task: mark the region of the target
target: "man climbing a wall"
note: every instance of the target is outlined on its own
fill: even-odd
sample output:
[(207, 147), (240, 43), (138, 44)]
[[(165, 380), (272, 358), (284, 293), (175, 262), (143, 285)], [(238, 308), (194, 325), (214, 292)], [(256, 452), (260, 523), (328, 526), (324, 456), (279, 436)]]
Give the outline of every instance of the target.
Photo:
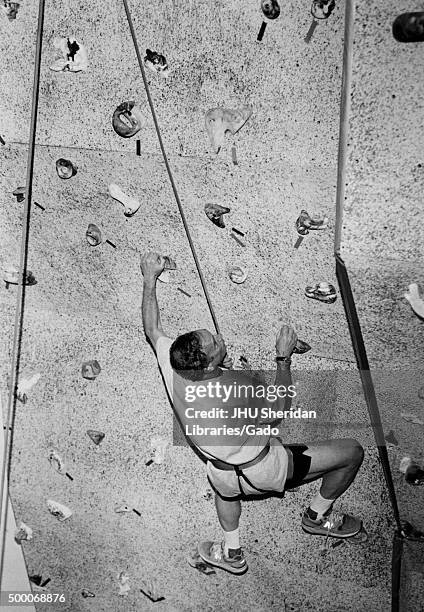
[(232, 360), (228, 358), (225, 343), (221, 335), (202, 329), (183, 334), (173, 340), (163, 332), (156, 294), (156, 282), (165, 265), (165, 258), (157, 253), (146, 253), (141, 258), (141, 270), (143, 274), (142, 312), (144, 331), (154, 350), (177, 418), (189, 443), (205, 461), (209, 481), (215, 492), (215, 502), (218, 518), (223, 531), (223, 542), (203, 541), (198, 544), (198, 553), (206, 563), (234, 574), (244, 574), (248, 567), (240, 544), (239, 527), (242, 499), (252, 495), (280, 493), (318, 479), (322, 479), (320, 489), (304, 512), (300, 526), (307, 534), (343, 538), (353, 537), (362, 530), (362, 521), (355, 517), (333, 511), (333, 504), (351, 485), (363, 461), (363, 449), (357, 441), (352, 439), (327, 440), (308, 444), (284, 445), (276, 432), (275, 425), (288, 415), (295, 392), (290, 373), (291, 357), (297, 341), (297, 335), (291, 327), (283, 325), (277, 335), (275, 349), (276, 368), (275, 385), (266, 389), (274, 394), (263, 394), (263, 386), (245, 372), (231, 370)]

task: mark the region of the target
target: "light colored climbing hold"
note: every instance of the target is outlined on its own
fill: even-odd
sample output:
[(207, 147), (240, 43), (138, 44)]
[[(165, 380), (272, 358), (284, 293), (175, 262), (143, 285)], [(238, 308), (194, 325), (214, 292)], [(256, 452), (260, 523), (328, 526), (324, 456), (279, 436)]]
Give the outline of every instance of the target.
[(140, 588), (141, 592), (147, 596), (153, 602), (161, 601), (165, 599), (164, 597), (159, 595), (158, 591), (157, 580), (154, 578), (146, 580), (141, 582), (141, 586)]
[(316, 218), (311, 217), (306, 210), (302, 210), (300, 215), (296, 221), (296, 228), (299, 235), (304, 236), (308, 234), (310, 230), (325, 230), (328, 226), (328, 217)]
[(53, 500), (47, 500), (47, 505), (48, 509), (52, 515), (56, 517), (60, 521), (64, 521), (72, 515), (72, 511), (68, 507)]
[(95, 596), (95, 594), (87, 589), (82, 589), (81, 594), (84, 598), (94, 598)]
[(160, 436), (155, 436), (150, 439), (151, 458), (155, 464), (162, 464), (165, 458), (166, 450), (169, 444), (169, 441)]
[(127, 513), (131, 512), (131, 508), (129, 508), (126, 504), (115, 509), (115, 513)]
[(311, 13), (315, 19), (328, 19), (335, 7), (335, 0), (313, 0), (311, 7)]
[(222, 206), (218, 204), (214, 203), (206, 203), (204, 209), (206, 215), (211, 222), (216, 226), (221, 228), (225, 228), (225, 224), (223, 218), (224, 214), (230, 213), (230, 208)]
[(41, 373), (37, 372), (33, 374), (23, 374), (19, 377), (19, 381), (17, 387), (16, 395), (17, 399), (23, 403), (27, 401), (29, 392), (41, 378)]
[(32, 539), (33, 537), (33, 530), (23, 522), (21, 521), (19, 525), (15, 531), (14, 538), (17, 544), (21, 544), (23, 540), (24, 541), (28, 541)]
[(168, 64), (165, 56), (154, 51), (146, 49), (146, 55), (144, 58), (144, 64), (147, 68), (153, 72), (157, 73), (160, 77), (165, 78), (169, 77), (170, 72)]
[(88, 58), (86, 50), (84, 46), (76, 40), (72, 35), (68, 37), (56, 38), (53, 41), (53, 46), (61, 53), (61, 57), (56, 59), (50, 66), (50, 70), (57, 72), (74, 72), (74, 73), (87, 70), (88, 66)]
[(404, 294), (405, 299), (410, 303), (411, 307), (417, 316), (424, 319), (424, 299), (420, 298), (418, 285), (415, 283), (411, 283), (408, 288), (409, 292)]
[(92, 223), (90, 223), (86, 231), (86, 239), (90, 246), (97, 246), (102, 243), (102, 236), (101, 231), (98, 226)]
[(247, 278), (247, 274), (242, 268), (238, 266), (233, 266), (229, 271), (229, 277), (233, 283), (240, 284), (244, 283), (245, 282)]
[(105, 437), (105, 433), (95, 430), (90, 430), (92, 429), (86, 431), (87, 434), (94, 443), (94, 444), (98, 445), (102, 442)]
[[(3, 278), (6, 284), (19, 284), (20, 278), (19, 268), (12, 264), (7, 264), (4, 269), (4, 274)], [(32, 285), (36, 284), (35, 277), (31, 271), (27, 270), (25, 274), (25, 285)]]
[(221, 108), (213, 108), (206, 112), (205, 119), (206, 130), (215, 153), (218, 153), (225, 142), (225, 133), (230, 132), (233, 136), (243, 127), (252, 114), (252, 107), (245, 106), (241, 108), (232, 110)]
[(403, 457), (400, 462), (399, 469), (401, 472), (405, 474), (407, 470), (410, 466), (414, 464), (414, 463), (410, 457)]
[(129, 578), (128, 574), (124, 571), (118, 575), (118, 581), (119, 591), (118, 595), (122, 596), (126, 596), (130, 590)]
[(401, 416), (404, 420), (415, 424), (424, 425), (424, 421), (415, 415), (411, 413), (400, 412)]
[(101, 366), (97, 360), (90, 360), (86, 362), (83, 362), (81, 370), (82, 377), (89, 380), (94, 380), (100, 374), (101, 370)]
[(127, 195), (122, 191), (118, 185), (112, 183), (109, 186), (109, 192), (112, 198), (116, 200), (121, 203), (124, 207), (124, 216), (130, 217), (134, 215), (140, 207), (141, 203), (137, 200)]
[(71, 178), (76, 175), (78, 167), (68, 160), (61, 158), (56, 161), (56, 169), (58, 176), (62, 179), (66, 180)]
[(60, 474), (64, 475), (66, 471), (65, 465), (63, 461), (60, 456), (55, 449), (50, 449), (48, 453), (48, 459), (50, 463), (51, 466)]
[(138, 106), (136, 106), (134, 101), (127, 101), (120, 104), (114, 111), (112, 119), (112, 125), (115, 132), (120, 136), (124, 138), (130, 138), (140, 131), (143, 123), (143, 118), (142, 113)]

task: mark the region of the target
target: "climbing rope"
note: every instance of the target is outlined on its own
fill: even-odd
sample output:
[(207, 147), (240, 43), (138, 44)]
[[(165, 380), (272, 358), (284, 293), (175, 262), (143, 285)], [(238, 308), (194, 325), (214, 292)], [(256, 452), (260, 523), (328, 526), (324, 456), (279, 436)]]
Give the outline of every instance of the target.
[(38, 107), (41, 57), (45, 0), (39, 0), (39, 5), (35, 59), (29, 144), (26, 177), (26, 195), (24, 203), (24, 208), (19, 271), (14, 330), (10, 384), (7, 407), (6, 432), (1, 477), (0, 517), (2, 526), (1, 541), (0, 583), (3, 575), (8, 505), (8, 496), (5, 492), (5, 486), (9, 479), (13, 434), (13, 425), (15, 417), (16, 399), (15, 392), (19, 367), (25, 295), (25, 282), (28, 252), (28, 247), (31, 207), (36, 128)]
[(139, 64), (144, 85), (153, 120), (159, 143), (171, 185), (179, 211), (184, 228), (201, 282), (203, 290), (210, 312), (216, 332), (219, 333), (219, 327), (211, 300), (208, 291), (188, 226), (184, 212), (176, 186), (164, 146), (158, 121), (146, 76), (144, 67), (137, 40), (130, 12), (128, 6), (127, 0), (123, 0), (125, 10), (137, 58)]

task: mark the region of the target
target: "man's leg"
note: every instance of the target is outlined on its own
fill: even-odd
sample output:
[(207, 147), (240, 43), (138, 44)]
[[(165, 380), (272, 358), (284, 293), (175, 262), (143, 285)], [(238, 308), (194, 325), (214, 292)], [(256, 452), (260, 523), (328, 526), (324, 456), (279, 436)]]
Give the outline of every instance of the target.
[(353, 481), (362, 463), (364, 454), (362, 447), (355, 439), (343, 439), (318, 442), (301, 448), (299, 453), (296, 447), (288, 447), (293, 457), (293, 474), (288, 474), (297, 487), (322, 477), (322, 482), (319, 493), (312, 499), (309, 507), (305, 512), (302, 522), (303, 529), (309, 533), (320, 535), (333, 535), (339, 537), (348, 537), (355, 534), (361, 529), (362, 523), (357, 519), (348, 515), (342, 515), (342, 520), (333, 526), (328, 519), (334, 501), (344, 493)]
[(243, 574), (248, 569), (247, 564), (240, 546), (239, 535), (239, 521), (241, 513), (241, 504), (240, 500), (229, 500), (221, 497), (215, 492), (215, 503), (219, 521), (223, 530), (224, 538), (223, 545), (219, 542), (202, 542), (199, 544), (198, 551), (203, 560), (210, 564), (235, 574)]

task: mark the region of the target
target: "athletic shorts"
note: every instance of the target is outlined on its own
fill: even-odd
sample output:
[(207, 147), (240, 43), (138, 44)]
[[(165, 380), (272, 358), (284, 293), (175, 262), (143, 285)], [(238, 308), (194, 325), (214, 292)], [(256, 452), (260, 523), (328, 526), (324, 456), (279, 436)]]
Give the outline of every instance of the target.
[[(251, 483), (258, 488), (252, 488), (242, 477), (240, 480), (243, 494), (248, 495), (258, 495), (262, 492), (284, 492), (288, 466), (288, 455), (286, 450), (279, 438), (270, 438), (270, 448), (269, 452), (263, 460), (253, 466), (243, 470), (243, 472)], [(241, 494), (237, 475), (234, 470), (229, 471), (216, 468), (208, 460), (207, 465), (207, 474), (211, 485), (216, 492), (223, 498), (239, 497)]]
[(207, 466), (207, 472), (209, 481), (214, 490), (223, 498), (239, 497), (243, 495), (257, 495), (261, 493), (274, 492), (281, 493), (286, 490), (299, 486), (310, 470), (311, 458), (303, 453), (309, 447), (301, 444), (283, 445), (280, 438), (270, 438), (270, 451), (264, 459), (255, 465), (242, 471), (255, 488), (253, 488), (241, 476), (240, 483), (235, 471), (220, 470), (216, 468), (208, 461)]

